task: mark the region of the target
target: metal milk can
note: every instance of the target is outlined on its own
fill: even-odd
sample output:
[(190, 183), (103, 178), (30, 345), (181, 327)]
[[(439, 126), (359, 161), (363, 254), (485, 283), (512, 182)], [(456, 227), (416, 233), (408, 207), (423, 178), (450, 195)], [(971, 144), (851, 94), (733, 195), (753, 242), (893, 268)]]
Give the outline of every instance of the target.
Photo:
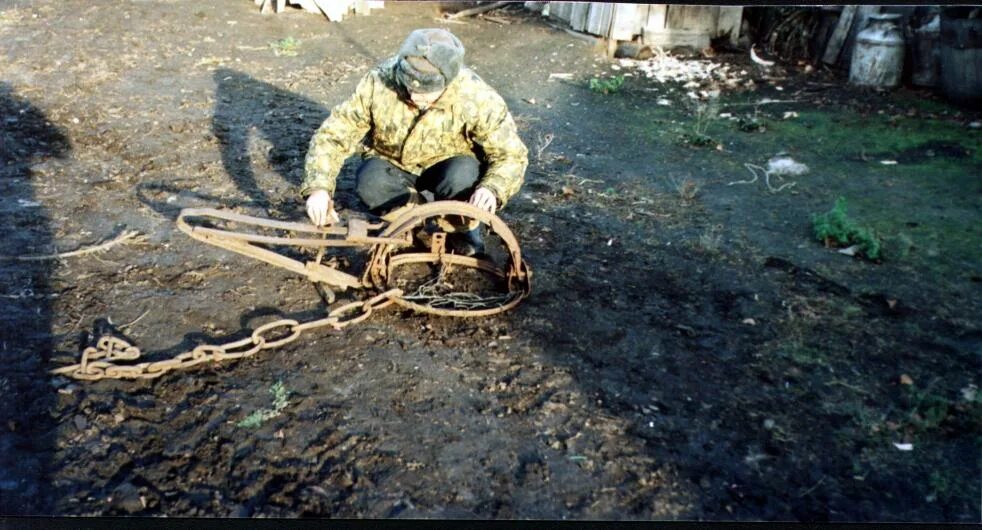
[(897, 23), (902, 16), (898, 14), (876, 14), (869, 16), (869, 25), (857, 35), (850, 68), (849, 82), (853, 85), (883, 88), (891, 88), (899, 85), (903, 68), (905, 49), (904, 36)]

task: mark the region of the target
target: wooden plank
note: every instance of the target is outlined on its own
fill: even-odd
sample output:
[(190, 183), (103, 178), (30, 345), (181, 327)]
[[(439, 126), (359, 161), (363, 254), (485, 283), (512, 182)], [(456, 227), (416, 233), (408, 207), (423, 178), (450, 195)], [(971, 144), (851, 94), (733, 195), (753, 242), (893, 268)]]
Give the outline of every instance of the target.
[(668, 5), (662, 4), (654, 4), (649, 6), (649, 9), (647, 19), (644, 24), (642, 33), (649, 32), (658, 32), (666, 29), (667, 19), (667, 11)]
[(633, 40), (635, 36), (642, 34), (647, 15), (648, 6), (634, 4), (618, 3), (614, 5), (610, 28), (610, 38), (616, 40), (623, 40), (628, 41)]
[(831, 65), (836, 63), (840, 52), (852, 26), (856, 11), (858, 6), (854, 5), (847, 5), (840, 15), (839, 20), (826, 47), (825, 52), (822, 59), (824, 63)]
[(451, 20), (477, 15), (508, 5), (511, 1), (504, 0), (482, 5), (472, 8), (462, 10), (445, 17), (446, 19)]
[(714, 34), (716, 29), (716, 23), (718, 16), (718, 6), (686, 5), (677, 5), (673, 4), (668, 7), (668, 15), (666, 29), (677, 30), (683, 30), (702, 31), (710, 34)]
[(687, 6), (672, 4), (667, 6), (667, 11), (665, 25), (665, 29), (682, 29), (685, 21), (685, 13), (684, 8)]
[(743, 6), (720, 6), (717, 23), (716, 36), (720, 36), (729, 35), (729, 41), (731, 45), (736, 46), (740, 35)]
[(573, 3), (570, 19), (570, 25), (573, 30), (578, 31), (583, 31), (586, 29), (587, 17), (590, 7), (590, 3), (580, 2)]
[(311, 0), (330, 22), (341, 22), (350, 5), (348, 1)]
[(572, 2), (557, 2), (549, 4), (550, 10), (550, 16), (564, 22), (569, 22), (572, 9)]
[(814, 56), (819, 60), (824, 53), (841, 14), (843, 6), (823, 6), (820, 9), (820, 21), (812, 41), (812, 47), (809, 48)]
[(651, 32), (645, 31), (644, 36), (644, 40), (647, 45), (653, 46), (657, 46), (667, 49), (679, 46), (689, 46), (698, 50), (706, 48), (710, 45), (710, 34), (702, 31), (670, 29), (662, 29), (664, 30)]
[(679, 28), (668, 26), (668, 29), (684, 29), (695, 31), (703, 31), (711, 35), (716, 35), (716, 23), (719, 19), (719, 6), (683, 6), (684, 19), (683, 26)]
[(591, 2), (587, 11), (585, 31), (592, 34), (607, 37), (611, 24), (612, 17), (616, 4), (612, 4), (595, 2)]

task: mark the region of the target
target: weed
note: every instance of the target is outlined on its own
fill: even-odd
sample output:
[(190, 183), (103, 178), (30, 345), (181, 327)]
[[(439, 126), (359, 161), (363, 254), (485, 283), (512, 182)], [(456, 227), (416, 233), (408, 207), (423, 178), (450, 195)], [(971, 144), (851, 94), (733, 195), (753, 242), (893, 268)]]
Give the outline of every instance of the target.
[(695, 134), (686, 132), (680, 135), (680, 143), (697, 147), (707, 147), (717, 145), (717, 141), (713, 138), (706, 135)]
[(238, 427), (247, 428), (254, 428), (258, 427), (268, 420), (280, 415), (281, 411), (288, 405), (287, 397), (289, 393), (285, 388), (280, 380), (271, 387), (269, 391), (273, 396), (273, 409), (266, 408), (255, 411), (237, 424)]
[(841, 312), (841, 316), (846, 319), (851, 319), (859, 317), (864, 313), (864, 309), (857, 305), (848, 303), (844, 303), (838, 306)]
[(756, 113), (754, 115), (748, 116), (741, 116), (736, 121), (737, 129), (743, 132), (765, 132), (766, 128), (763, 122)]
[(931, 492), (926, 499), (929, 503), (935, 500), (939, 500), (947, 501), (953, 492), (951, 481), (947, 473), (942, 472), (937, 469), (933, 469), (929, 478), (929, 487)]
[(907, 385), (907, 400), (910, 407), (906, 417), (906, 423), (916, 431), (921, 432), (937, 428), (948, 418), (952, 402), (943, 396), (932, 392), (934, 386), (940, 379), (935, 379), (922, 390), (913, 385)]
[(882, 245), (882, 254), (885, 259), (892, 261), (899, 261), (908, 257), (910, 251), (914, 246), (913, 240), (906, 234), (901, 232), (895, 235), (883, 238)]
[(589, 83), (589, 88), (592, 92), (606, 95), (618, 92), (624, 84), (625, 79), (624, 75), (620, 75), (609, 78), (592, 78)]
[(297, 56), (301, 41), (293, 38), (294, 37), (287, 37), (277, 41), (273, 41), (268, 45), (273, 49), (275, 56)]
[(839, 197), (836, 201), (834, 207), (826, 213), (813, 215), (812, 220), (815, 237), (824, 243), (827, 247), (857, 245), (860, 251), (870, 260), (876, 260), (880, 258), (880, 243), (878, 239), (870, 228), (859, 225), (847, 215), (845, 197)]
[(541, 162), (545, 153), (547, 149), (554, 139), (554, 135), (550, 133), (543, 134), (545, 135), (540, 134), (537, 139), (536, 152), (536, 160)]
[(715, 146), (719, 145), (718, 141), (709, 135), (708, 131), (713, 122), (718, 119), (719, 111), (719, 103), (717, 97), (712, 97), (705, 101), (697, 101), (689, 108), (692, 115), (692, 130), (681, 133), (679, 140), (683, 144), (698, 147), (702, 147)]
[(690, 202), (695, 198), (700, 190), (700, 186), (688, 177), (679, 178), (677, 177), (670, 176), (665, 178), (671, 188), (676, 192), (680, 199), (685, 202)]
[(874, 409), (861, 404), (858, 404), (855, 409), (854, 419), (858, 425), (863, 435), (867, 436), (876, 434), (882, 431), (882, 427), (885, 423), (885, 415), (879, 413)]
[(829, 364), (822, 352), (797, 342), (788, 345), (788, 346), (781, 354), (796, 364), (804, 366), (816, 366), (827, 367)]
[(699, 236), (697, 247), (703, 251), (712, 254), (718, 253), (722, 240), (722, 236), (721, 232), (723, 227), (720, 223), (707, 228), (706, 231)]

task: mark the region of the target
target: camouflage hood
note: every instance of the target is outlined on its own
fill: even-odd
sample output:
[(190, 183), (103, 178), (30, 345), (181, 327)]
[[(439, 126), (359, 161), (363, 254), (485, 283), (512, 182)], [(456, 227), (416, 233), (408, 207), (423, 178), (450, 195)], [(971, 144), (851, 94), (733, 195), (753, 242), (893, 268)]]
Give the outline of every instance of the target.
[[(412, 32), (399, 49), (396, 76), (398, 81), (410, 91), (427, 92), (439, 91), (456, 78), (463, 64), (464, 48), (458, 38), (448, 31), (441, 29), (420, 29)], [(427, 72), (414, 65), (413, 58), (422, 58), (439, 72)]]

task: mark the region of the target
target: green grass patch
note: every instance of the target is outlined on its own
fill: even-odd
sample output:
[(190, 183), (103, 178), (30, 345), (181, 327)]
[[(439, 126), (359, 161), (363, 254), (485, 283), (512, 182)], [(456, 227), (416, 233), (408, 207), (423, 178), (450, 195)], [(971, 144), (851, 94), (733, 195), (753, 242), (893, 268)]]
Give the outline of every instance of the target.
[[(893, 120), (888, 116), (880, 115), (865, 117), (845, 112), (813, 111), (800, 111), (797, 118), (771, 121), (769, 128), (787, 144), (808, 147), (820, 155), (827, 156), (832, 160), (843, 159), (859, 162), (879, 163), (882, 159), (895, 159), (909, 152), (931, 144), (959, 145), (966, 150), (968, 156), (977, 163), (982, 162), (982, 155), (977, 147), (980, 141), (978, 132), (968, 131), (960, 124), (941, 120), (905, 117)], [(903, 165), (933, 165), (935, 161), (947, 159), (941, 156), (936, 160), (926, 157)]]
[(297, 56), (300, 47), (301, 41), (292, 37), (287, 37), (279, 40), (270, 42), (269, 45), (273, 50), (276, 56)]
[(617, 93), (624, 85), (625, 79), (624, 75), (620, 75), (607, 78), (592, 78), (589, 83), (588, 87), (592, 92), (605, 95)]
[(829, 366), (829, 362), (824, 353), (817, 349), (802, 344), (796, 341), (789, 344), (778, 353), (783, 357), (798, 365), (803, 366), (825, 367)]

